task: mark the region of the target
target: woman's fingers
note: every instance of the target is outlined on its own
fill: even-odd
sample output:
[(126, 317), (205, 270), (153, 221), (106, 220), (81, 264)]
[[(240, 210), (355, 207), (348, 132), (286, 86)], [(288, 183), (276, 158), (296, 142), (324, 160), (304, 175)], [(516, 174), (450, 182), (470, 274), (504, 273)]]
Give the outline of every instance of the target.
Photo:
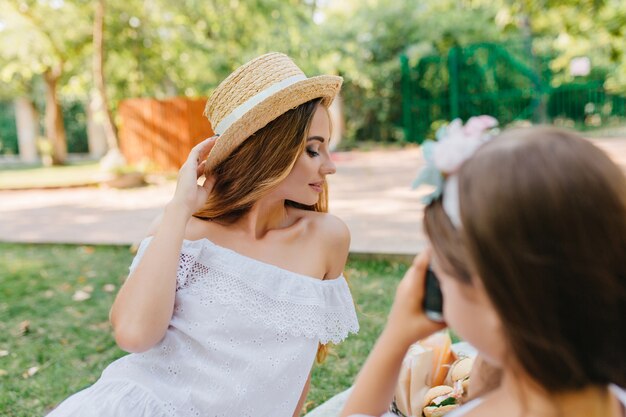
[(202, 185), (203, 188), (210, 194), (211, 191), (215, 182), (213, 176), (208, 176), (210, 177), (206, 177)]
[(425, 271), (428, 267), (430, 260), (431, 253), (431, 249), (432, 248), (428, 247), (427, 248), (414, 258), (412, 265), (419, 271)]
[(206, 158), (215, 144), (216, 140), (219, 135), (215, 135), (211, 137), (204, 140), (192, 148), (189, 157), (189, 161), (195, 161), (196, 165), (200, 165)]
[(398, 288), (402, 292), (407, 291), (421, 299), (424, 291), (425, 277), (430, 260), (430, 248), (427, 248), (415, 257), (410, 268), (406, 272)]
[(425, 283), (425, 276), (430, 262), (431, 252), (430, 246), (428, 247), (414, 258), (412, 265), (414, 272), (412, 275), (418, 288), (423, 288)]
[(196, 178), (200, 178), (204, 173), (206, 163), (206, 159), (215, 144), (218, 134), (202, 141), (192, 148), (182, 169), (186, 171), (193, 169), (196, 174)]
[(206, 160), (202, 160), (196, 169), (196, 174), (197, 178), (200, 178), (204, 173), (206, 162)]

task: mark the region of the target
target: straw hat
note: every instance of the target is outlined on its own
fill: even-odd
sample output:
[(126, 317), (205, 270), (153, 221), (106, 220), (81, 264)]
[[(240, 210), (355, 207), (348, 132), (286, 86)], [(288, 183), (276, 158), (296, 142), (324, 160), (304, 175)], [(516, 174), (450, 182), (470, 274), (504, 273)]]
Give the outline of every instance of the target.
[(216, 89), (207, 102), (204, 114), (209, 119), (215, 133), (220, 135), (208, 157), (205, 168), (208, 172), (221, 162), (247, 138), (287, 111), (315, 98), (322, 98), (322, 104), (328, 108), (341, 86), (342, 78), (338, 76), (324, 75), (307, 78), (301, 69), (286, 55), (274, 52), (260, 56), (241, 66), (226, 78)]

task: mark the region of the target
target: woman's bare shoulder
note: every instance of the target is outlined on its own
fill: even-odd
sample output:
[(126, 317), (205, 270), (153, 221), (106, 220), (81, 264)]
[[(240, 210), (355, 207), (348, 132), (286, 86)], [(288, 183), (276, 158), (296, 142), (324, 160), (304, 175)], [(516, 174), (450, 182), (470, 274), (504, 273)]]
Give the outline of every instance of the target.
[(343, 273), (349, 252), (350, 242), (350, 231), (344, 222), (336, 216), (328, 213), (315, 212), (302, 210), (301, 214), (307, 223), (307, 239), (313, 238), (317, 242), (321, 243), (322, 248), (326, 262), (326, 271), (325, 278), (332, 279), (338, 277)]
[(297, 209), (299, 215), (306, 219), (309, 229), (314, 232), (319, 232), (331, 240), (347, 241), (349, 245), (350, 236), (350, 232), (346, 224), (338, 217), (329, 213), (301, 210)]

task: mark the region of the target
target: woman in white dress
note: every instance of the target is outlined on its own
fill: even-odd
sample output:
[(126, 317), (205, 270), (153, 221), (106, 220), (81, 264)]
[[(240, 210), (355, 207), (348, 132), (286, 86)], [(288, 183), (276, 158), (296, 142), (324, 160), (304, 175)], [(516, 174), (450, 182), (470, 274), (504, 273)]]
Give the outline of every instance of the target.
[(404, 354), (411, 344), (442, 327), (425, 316), (421, 305), (424, 294), (424, 277), (429, 262), (440, 281), (444, 304), (443, 312), (446, 323), (465, 340), (475, 346), (483, 359), (502, 371), (502, 379), (498, 387), (487, 393), (473, 392), (471, 378), (469, 393), (473, 400), (444, 416), (451, 417), (523, 416), (528, 417), (626, 417), (626, 281), (626, 182), (623, 172), (600, 150), (574, 133), (550, 127), (535, 127), (508, 131), (479, 146), (474, 156), (471, 129), (454, 138), (444, 136), (433, 152), (435, 164), (444, 175), (443, 193), (435, 196), (425, 210), (424, 225), (432, 249), (418, 256), (399, 286), (387, 325), (360, 374), (341, 416), (381, 416), (389, 409)]
[[(95, 384), (67, 399), (48, 416), (153, 416), (248, 416), (289, 417), (298, 415), (307, 392), (310, 371), (316, 356), (323, 356), (323, 344), (339, 342), (359, 329), (353, 303), (343, 272), (349, 248), (349, 233), (342, 221), (326, 212), (327, 196), (326, 176), (336, 171), (328, 149), (331, 129), (327, 109), (342, 84), (340, 76), (307, 77), (286, 55), (270, 52), (240, 67), (217, 87), (207, 103), (206, 113), (217, 135), (195, 146), (179, 173), (176, 191), (147, 238), (143, 240), (130, 269), (130, 275), (116, 297), (110, 316), (118, 346), (131, 353), (108, 366)], [(204, 175), (202, 186), (197, 182)]]

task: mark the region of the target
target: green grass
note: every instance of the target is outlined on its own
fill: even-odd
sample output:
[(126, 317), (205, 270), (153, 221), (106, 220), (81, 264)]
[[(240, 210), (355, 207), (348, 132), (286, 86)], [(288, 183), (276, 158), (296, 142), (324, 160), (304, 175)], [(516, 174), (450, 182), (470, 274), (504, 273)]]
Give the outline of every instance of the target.
[(393, 298), (397, 284), (408, 268), (408, 263), (380, 260), (349, 260), (346, 273), (349, 279), (351, 290), (357, 306), (360, 328), (359, 335), (352, 335), (345, 341), (339, 345), (331, 347), (330, 353), (325, 363), (314, 368), (312, 376), (312, 387), (308, 397), (306, 407), (309, 411), (335, 395), (351, 386), (354, 378), (362, 366), (385, 323)]
[(102, 174), (98, 162), (82, 162), (56, 167), (31, 166), (13, 167), (0, 170), (0, 190), (7, 189), (42, 188), (53, 187), (66, 187), (84, 185), (93, 185), (98, 183)]
[[(126, 353), (116, 347), (108, 322), (108, 311), (116, 293), (104, 291), (105, 284), (113, 284), (117, 290), (125, 278), (132, 255), (127, 247), (54, 245), (29, 245), (0, 243), (0, 352), (5, 351), (9, 354), (0, 353), (0, 415), (9, 417), (42, 415), (67, 396), (94, 382), (108, 363)], [(306, 409), (312, 409), (337, 393), (349, 387), (368, 354), (385, 321), (397, 283), (407, 268), (406, 263), (381, 260), (353, 260), (348, 265), (347, 272), (358, 308), (361, 332), (339, 345), (333, 347), (327, 361), (314, 369), (311, 388)], [(90, 299), (83, 301), (73, 301), (72, 295), (87, 286), (94, 288)], [(30, 377), (27, 372), (31, 367), (38, 367), (38, 371)], [(27, 331), (23, 331), (25, 321), (30, 322)]]

